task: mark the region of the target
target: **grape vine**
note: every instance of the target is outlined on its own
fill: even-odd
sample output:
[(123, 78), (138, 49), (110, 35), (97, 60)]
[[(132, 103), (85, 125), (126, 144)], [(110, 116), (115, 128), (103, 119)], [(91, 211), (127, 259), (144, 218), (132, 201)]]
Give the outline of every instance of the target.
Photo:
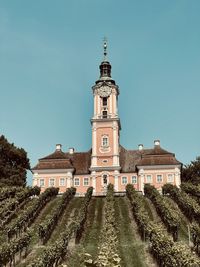
[(138, 225), (139, 231), (144, 240), (149, 240), (150, 244), (149, 243), (150, 250), (157, 262), (159, 266), (166, 267), (196, 267), (200, 266), (200, 260), (196, 256), (192, 254), (191, 250), (188, 247), (181, 243), (175, 242), (167, 235), (166, 235), (164, 230), (161, 225), (158, 225), (151, 221), (143, 205), (143, 201), (142, 200), (143, 196), (136, 192), (132, 185), (127, 185), (126, 189), (127, 195), (130, 201), (133, 210), (133, 214)]
[(55, 207), (55, 208), (51, 213), (51, 214), (46, 217), (45, 221), (40, 224), (39, 225), (38, 232), (39, 236), (42, 241), (43, 245), (48, 240), (60, 217), (63, 213), (70, 200), (73, 198), (76, 192), (76, 189), (74, 188), (69, 188), (61, 197), (59, 205)]
[(92, 187), (88, 188), (88, 189), (83, 202), (80, 208), (75, 213), (74, 219), (73, 220), (60, 235), (56, 242), (52, 245), (45, 248), (44, 251), (41, 256), (28, 265), (28, 267), (53, 267), (58, 266), (58, 265), (66, 255), (68, 247), (68, 243), (74, 234), (75, 238), (79, 238), (83, 230), (85, 221), (87, 216), (87, 211), (90, 200), (92, 196), (93, 189)]
[(46, 204), (47, 202), (58, 194), (58, 188), (56, 188), (50, 187), (52, 188), (47, 188), (39, 197), (39, 198), (34, 201), (23, 213), (18, 216), (16, 220), (6, 227), (5, 226), (5, 231), (7, 234), (8, 240), (10, 240), (14, 235), (19, 236), (25, 231), (26, 231), (27, 227), (32, 223), (37, 216), (41, 210)]
[(182, 191), (177, 187), (171, 184), (166, 184), (162, 187), (163, 193), (163, 194), (168, 195), (174, 200), (185, 215), (191, 222), (194, 220), (198, 221), (200, 224), (200, 206), (197, 202), (186, 193)]
[(118, 249), (119, 243), (118, 244), (117, 230), (115, 222), (116, 218), (115, 218), (114, 197), (114, 189), (112, 184), (108, 184), (107, 192), (105, 204), (105, 211), (104, 222), (103, 227), (101, 233), (101, 238), (98, 255), (95, 264), (95, 266), (113, 266), (117, 267), (121, 266), (120, 263), (121, 259), (119, 255)]
[(175, 209), (172, 209), (170, 205), (168, 203), (163, 197), (156, 189), (155, 187), (149, 184), (145, 184), (144, 189), (145, 196), (147, 196), (153, 203), (155, 207), (157, 212), (160, 216), (163, 222), (166, 226), (168, 230), (168, 232), (172, 234), (173, 236), (174, 241), (177, 241), (178, 239), (178, 228), (180, 224), (180, 219), (178, 213)]

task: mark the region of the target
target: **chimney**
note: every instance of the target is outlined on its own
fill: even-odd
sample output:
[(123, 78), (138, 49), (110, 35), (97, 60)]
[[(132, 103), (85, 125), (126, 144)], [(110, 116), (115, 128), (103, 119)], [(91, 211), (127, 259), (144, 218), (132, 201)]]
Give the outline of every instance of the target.
[(143, 144), (139, 144), (138, 146), (138, 150), (141, 151), (143, 150)]
[(160, 145), (160, 140), (154, 140), (154, 147), (159, 147)]
[(60, 144), (56, 144), (56, 151), (61, 151), (62, 147), (62, 145)]
[(74, 154), (74, 148), (69, 148), (69, 154)]

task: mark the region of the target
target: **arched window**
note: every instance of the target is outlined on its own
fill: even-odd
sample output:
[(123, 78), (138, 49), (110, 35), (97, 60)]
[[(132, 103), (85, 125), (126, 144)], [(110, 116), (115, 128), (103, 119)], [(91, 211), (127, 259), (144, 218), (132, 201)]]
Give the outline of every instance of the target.
[(107, 175), (105, 173), (103, 176), (103, 183), (104, 185), (107, 184)]
[(102, 139), (102, 146), (104, 147), (108, 147), (109, 143), (108, 142), (108, 137), (107, 136), (103, 136)]
[(107, 118), (107, 111), (103, 110), (105, 111), (102, 112), (103, 118)]
[(107, 106), (107, 97), (103, 97), (102, 102), (103, 102), (103, 106)]

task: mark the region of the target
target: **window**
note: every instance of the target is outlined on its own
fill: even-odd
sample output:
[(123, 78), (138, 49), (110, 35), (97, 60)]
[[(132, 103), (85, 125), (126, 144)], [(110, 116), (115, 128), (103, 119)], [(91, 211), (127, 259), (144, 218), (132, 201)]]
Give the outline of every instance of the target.
[(127, 177), (122, 177), (122, 182), (123, 186), (125, 184), (127, 184)]
[(84, 184), (84, 186), (88, 186), (89, 184), (89, 178), (84, 178), (83, 186)]
[(107, 174), (103, 175), (103, 184), (105, 185), (106, 183), (106, 186), (108, 181), (107, 180), (107, 175), (105, 175)]
[(49, 186), (53, 186), (51, 187), (55, 186), (55, 179), (54, 178), (50, 178), (49, 181)]
[(103, 102), (103, 106), (107, 106), (107, 98), (105, 97), (104, 96), (102, 100)]
[(59, 185), (61, 186), (65, 186), (65, 178), (60, 178)]
[(74, 186), (79, 186), (80, 184), (80, 179), (79, 178), (75, 178), (74, 181)]
[(168, 174), (167, 181), (169, 183), (173, 183), (174, 181), (174, 175), (172, 174)]
[(103, 135), (102, 142), (102, 146), (104, 147), (108, 147), (108, 137), (104, 136)]
[(152, 176), (151, 175), (147, 175), (146, 178), (146, 183), (152, 183)]
[(40, 179), (39, 181), (39, 185), (40, 187), (44, 187), (45, 186), (45, 182), (44, 179)]
[(137, 177), (136, 176), (132, 176), (132, 184), (137, 184)]
[(162, 175), (157, 175), (157, 183), (161, 183), (162, 181)]
[(105, 111), (102, 112), (103, 118), (107, 118), (107, 111), (103, 110)]

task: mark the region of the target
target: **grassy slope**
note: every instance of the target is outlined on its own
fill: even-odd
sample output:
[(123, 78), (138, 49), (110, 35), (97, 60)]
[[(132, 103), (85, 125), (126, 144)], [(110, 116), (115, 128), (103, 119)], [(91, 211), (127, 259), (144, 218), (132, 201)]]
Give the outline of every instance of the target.
[(71, 219), (73, 215), (75, 209), (79, 208), (83, 200), (83, 198), (79, 198), (75, 197), (75, 198), (71, 200), (62, 216), (59, 221), (50, 238), (48, 242), (47, 241), (47, 245), (54, 243), (59, 236), (60, 234), (70, 222)]
[(131, 222), (131, 218), (129, 216), (129, 210), (127, 202), (128, 200), (124, 197), (116, 197), (115, 199), (116, 221), (119, 230), (118, 234), (120, 246), (119, 247), (120, 255), (122, 259), (121, 266), (132, 267), (141, 267), (145, 266), (147, 267), (147, 265), (144, 258), (145, 250), (144, 245), (140, 239), (136, 237), (136, 233), (132, 226)]
[(80, 244), (75, 247), (72, 251), (70, 256), (65, 261), (67, 265), (71, 267), (75, 267), (80, 266), (81, 262), (80, 261), (80, 257), (81, 253), (88, 253), (92, 255), (92, 258), (95, 258), (97, 254), (98, 250), (98, 246), (99, 240), (102, 224), (102, 216), (103, 212), (104, 198), (92, 198), (88, 211), (88, 214), (86, 223), (85, 232)]

